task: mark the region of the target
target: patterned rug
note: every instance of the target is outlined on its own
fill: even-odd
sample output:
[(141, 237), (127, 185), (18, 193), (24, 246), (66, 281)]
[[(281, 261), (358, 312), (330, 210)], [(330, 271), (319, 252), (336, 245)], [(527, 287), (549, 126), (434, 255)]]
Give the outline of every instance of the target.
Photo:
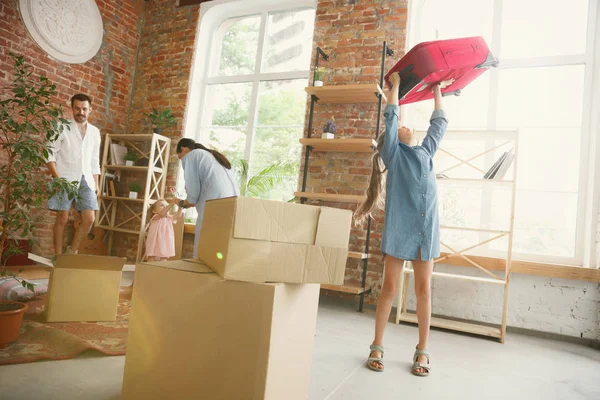
[(111, 356), (125, 354), (127, 342), (129, 314), (131, 305), (131, 288), (121, 288), (117, 319), (113, 322), (85, 322), (45, 323), (43, 313), (46, 301), (46, 294), (42, 295), (37, 299), (28, 302), (29, 309), (24, 318), (19, 339), (0, 351), (0, 365), (32, 362), (42, 360), (60, 360), (73, 358), (85, 351), (92, 349)]

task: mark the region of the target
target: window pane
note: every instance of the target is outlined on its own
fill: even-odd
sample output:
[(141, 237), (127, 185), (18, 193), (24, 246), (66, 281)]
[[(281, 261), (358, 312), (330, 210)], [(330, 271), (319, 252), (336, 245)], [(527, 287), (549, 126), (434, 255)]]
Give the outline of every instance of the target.
[(244, 154), (246, 138), (246, 130), (237, 128), (208, 128), (206, 134), (205, 132), (204, 137), (208, 137), (208, 141), (205, 145), (209, 148), (214, 149), (226, 155), (226, 156), (231, 162), (243, 158)]
[(254, 73), (257, 53), (260, 25), (260, 16), (254, 16), (235, 19), (230, 19), (226, 21), (220, 26), (215, 39), (216, 43), (220, 43), (220, 50), (218, 68), (218, 76), (225, 76), (249, 74)]
[[(421, 42), (425, 41), (449, 39), (474, 36), (483, 36), (489, 46), (491, 41), (493, 22), (493, 0), (426, 0), (422, 7), (422, 14), (417, 22), (419, 37)], [(418, 43), (410, 43), (413, 46)]]
[(515, 58), (582, 54), (586, 52), (586, 40), (588, 9), (588, 0), (572, 0), (567, 3), (557, 0), (503, 0), (502, 28), (501, 39), (501, 57), (506, 58)]
[(225, 154), (230, 158), (234, 159), (243, 157), (246, 144), (246, 135), (252, 83), (238, 83), (236, 84), (225, 84), (211, 85), (207, 87), (207, 97), (205, 104), (203, 120), (210, 123), (202, 129), (201, 135), (202, 141)]
[(307, 10), (302, 10), (272, 13), (269, 14), (262, 64), (261, 72), (276, 72), (305, 70), (309, 69), (312, 50), (312, 39), (314, 27), (315, 9), (309, 9)]
[(284, 176), (282, 183), (277, 183), (273, 189), (263, 193), (261, 197), (286, 201), (291, 199), (297, 187), (301, 149), (298, 140), (303, 135), (306, 100), (303, 88), (309, 83), (306, 79), (298, 80), (275, 81), (261, 82), (259, 89), (259, 102), (258, 119), (251, 163), (250, 177), (277, 163), (289, 163), (286, 168), (278, 170), (276, 175)]
[[(460, 96), (449, 96), (443, 98), (444, 108), (447, 114), (449, 121), (449, 125), (448, 129), (471, 128), (485, 128), (487, 123), (489, 91), (489, 72), (479, 77), (463, 89)], [(423, 129), (427, 129), (434, 106), (433, 100), (429, 100), (410, 104), (403, 106), (412, 128)]]
[(524, 191), (517, 191), (515, 218), (515, 231), (513, 245), (513, 252), (531, 253), (547, 256), (554, 256), (573, 257), (575, 253), (576, 233), (577, 194)]
[(517, 188), (521, 189), (577, 193), (579, 186), (580, 150), (581, 128), (527, 128), (520, 130)]
[(211, 125), (226, 126), (243, 127), (247, 126), (252, 83), (248, 82), (247, 83), (221, 84), (211, 85), (207, 86), (207, 95), (205, 103), (203, 121), (207, 122), (204, 126), (213, 126)]
[(498, 109), (498, 127), (581, 127), (583, 95), (583, 86), (585, 69), (583, 65), (569, 66), (500, 70)]

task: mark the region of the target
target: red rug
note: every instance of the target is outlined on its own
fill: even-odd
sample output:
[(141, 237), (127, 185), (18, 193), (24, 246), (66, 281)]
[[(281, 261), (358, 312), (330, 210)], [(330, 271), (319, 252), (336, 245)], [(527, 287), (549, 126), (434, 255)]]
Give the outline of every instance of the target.
[(122, 288), (118, 309), (117, 321), (111, 322), (87, 322), (45, 323), (43, 313), (46, 301), (46, 295), (42, 295), (38, 299), (28, 302), (29, 309), (24, 318), (19, 339), (0, 351), (0, 365), (32, 362), (42, 360), (60, 360), (73, 358), (87, 350), (96, 350), (107, 355), (124, 355), (126, 350), (127, 342), (129, 316), (131, 304), (131, 293), (130, 288)]

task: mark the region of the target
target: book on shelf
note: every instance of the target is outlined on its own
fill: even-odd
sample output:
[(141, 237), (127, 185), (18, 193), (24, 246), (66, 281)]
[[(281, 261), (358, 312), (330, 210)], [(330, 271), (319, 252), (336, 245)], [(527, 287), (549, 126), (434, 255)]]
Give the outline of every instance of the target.
[(110, 154), (111, 162), (112, 165), (125, 165), (125, 156), (127, 153), (127, 147), (125, 146), (114, 143), (111, 143), (111, 150)]
[(510, 150), (503, 153), (502, 155), (484, 175), (484, 179), (492, 179), (499, 180), (503, 178), (512, 163), (514, 156), (512, 147)]

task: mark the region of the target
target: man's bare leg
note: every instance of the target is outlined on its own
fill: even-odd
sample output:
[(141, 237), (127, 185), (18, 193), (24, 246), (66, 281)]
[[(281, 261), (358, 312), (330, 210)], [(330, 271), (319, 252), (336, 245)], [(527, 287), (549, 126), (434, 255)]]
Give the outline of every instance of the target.
[(65, 227), (68, 221), (69, 213), (68, 211), (57, 211), (56, 219), (53, 230), (53, 236), (54, 250), (56, 255), (63, 254), (63, 247), (64, 233)]
[(91, 210), (82, 210), (81, 213), (81, 222), (78, 228), (75, 233), (73, 240), (70, 246), (70, 251), (77, 252), (79, 246), (84, 237), (88, 234), (95, 220), (95, 211)]

